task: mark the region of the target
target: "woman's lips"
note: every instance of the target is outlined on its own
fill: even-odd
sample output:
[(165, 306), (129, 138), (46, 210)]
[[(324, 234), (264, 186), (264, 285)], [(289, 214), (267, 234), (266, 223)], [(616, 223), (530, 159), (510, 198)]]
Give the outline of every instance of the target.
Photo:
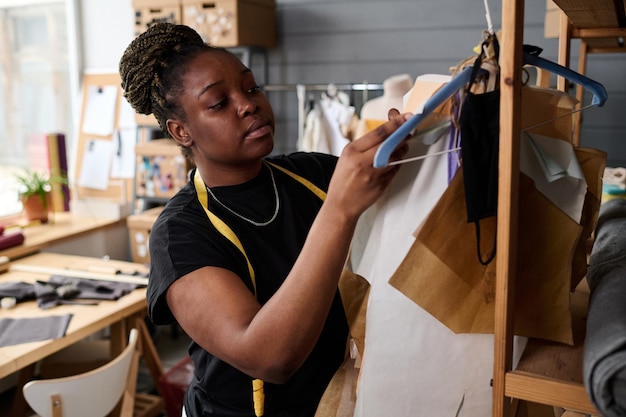
[(267, 135), (273, 133), (269, 124), (260, 124), (252, 127), (248, 132), (245, 137), (247, 139), (254, 139), (266, 136)]

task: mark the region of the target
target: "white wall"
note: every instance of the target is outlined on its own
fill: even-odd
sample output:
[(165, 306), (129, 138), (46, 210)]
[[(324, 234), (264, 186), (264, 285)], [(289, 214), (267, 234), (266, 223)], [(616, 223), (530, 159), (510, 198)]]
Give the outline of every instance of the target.
[(134, 37), (134, 11), (131, 0), (84, 0), (79, 2), (81, 23), (83, 68), (85, 72), (117, 72), (119, 60), (125, 49)]

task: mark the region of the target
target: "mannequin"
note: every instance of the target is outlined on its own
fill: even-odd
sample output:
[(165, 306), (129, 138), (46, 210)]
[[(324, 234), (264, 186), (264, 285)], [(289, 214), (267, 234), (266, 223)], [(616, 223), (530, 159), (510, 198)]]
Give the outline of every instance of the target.
[(387, 113), (390, 108), (397, 108), (400, 112), (404, 108), (403, 99), (404, 95), (410, 90), (413, 85), (413, 81), (411, 76), (407, 74), (402, 74), (389, 77), (383, 83), (383, 95), (370, 100), (363, 104), (361, 111), (360, 118), (357, 128), (355, 137), (360, 137), (380, 124), (387, 120)]

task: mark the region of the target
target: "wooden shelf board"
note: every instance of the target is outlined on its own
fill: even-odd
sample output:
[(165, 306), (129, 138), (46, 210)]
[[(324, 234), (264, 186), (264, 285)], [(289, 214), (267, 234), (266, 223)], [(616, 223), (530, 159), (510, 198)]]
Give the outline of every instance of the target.
[(583, 383), (583, 364), (584, 342), (589, 293), (588, 285), (584, 279), (572, 294), (571, 301), (572, 322), (574, 339), (573, 345), (569, 345), (540, 339), (529, 339), (516, 370), (507, 373), (505, 377), (505, 396), (539, 403), (562, 407), (569, 410), (593, 414), (599, 414), (591, 403)]
[(626, 35), (626, 28), (591, 29), (581, 29), (573, 28), (571, 31), (571, 39), (582, 39), (586, 44), (588, 49), (588, 53), (618, 53), (626, 51), (625, 43)]
[(599, 415), (597, 409), (592, 405), (582, 384), (554, 379), (520, 371), (511, 371), (506, 374), (505, 379), (505, 395), (510, 398), (515, 398), (532, 402), (562, 407), (567, 410), (575, 411), (595, 415)]
[(626, 28), (619, 27), (621, 28), (594, 28), (596, 29), (588, 28), (572, 28), (571, 33), (573, 38), (582, 38), (586, 39), (601, 38), (611, 38), (626, 37)]
[(623, 22), (624, 16), (624, 8), (618, 9), (614, 0), (553, 0), (558, 7), (565, 12), (574, 27), (581, 28), (611, 28), (620, 27)]

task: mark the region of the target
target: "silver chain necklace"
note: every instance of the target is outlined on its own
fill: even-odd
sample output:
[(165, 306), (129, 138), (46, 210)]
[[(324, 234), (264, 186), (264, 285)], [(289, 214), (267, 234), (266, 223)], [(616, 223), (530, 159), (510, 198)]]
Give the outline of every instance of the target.
[(263, 162), (263, 163), (269, 170), (271, 176), (275, 197), (275, 210), (272, 216), (268, 221), (264, 222), (256, 222), (252, 220), (247, 218), (231, 209), (219, 200), (213, 193), (209, 187), (206, 187), (207, 191), (216, 202), (231, 213), (243, 220), (248, 222), (255, 226), (259, 227), (266, 226), (273, 222), (276, 218), (279, 211), (280, 202), (277, 187), (274, 176), (273, 170), (267, 163)]

